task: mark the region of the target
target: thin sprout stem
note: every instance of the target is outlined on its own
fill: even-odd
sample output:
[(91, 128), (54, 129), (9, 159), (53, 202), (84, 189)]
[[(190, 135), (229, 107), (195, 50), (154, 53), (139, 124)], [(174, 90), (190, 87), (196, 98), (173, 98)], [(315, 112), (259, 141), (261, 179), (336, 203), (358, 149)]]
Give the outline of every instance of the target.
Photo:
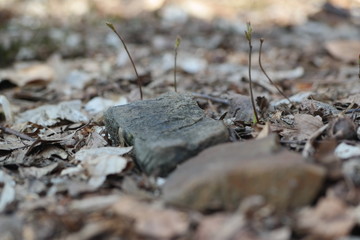
[(181, 41), (180, 35), (179, 37), (178, 35), (175, 42), (175, 46), (174, 51), (175, 52), (174, 57), (174, 88), (176, 93), (177, 91), (177, 84), (176, 77), (177, 63), (177, 59), (178, 49), (180, 45)]
[(256, 107), (253, 94), (252, 85), (251, 68), (251, 62), (252, 48), (251, 39), (252, 38), (248, 39), (249, 47), (249, 62), (248, 67), (249, 81), (250, 95), (253, 109), (255, 117), (256, 122), (258, 123), (259, 121), (258, 115), (257, 114)]
[(177, 47), (175, 48), (174, 63), (174, 87), (176, 93), (177, 91), (177, 82), (176, 78), (177, 62)]
[(264, 40), (265, 39), (261, 38), (260, 41), (259, 59), (259, 65), (261, 70), (266, 77), (269, 81), (277, 90), (283, 97), (289, 101), (289, 103), (293, 105), (292, 101), (283, 93), (279, 87), (275, 84), (274, 83), (268, 75), (262, 65), (261, 59), (262, 53), (262, 47)]
[(359, 55), (358, 61), (359, 71), (359, 75), (358, 76), (360, 80), (360, 53)]
[(139, 89), (140, 95), (141, 100), (143, 100), (142, 83), (138, 73), (136, 67), (125, 42), (121, 36), (116, 30), (113, 25), (114, 24), (108, 23), (106, 23), (109, 28), (116, 34), (121, 41), (128, 56), (130, 60), (134, 70), (137, 77), (137, 84)]

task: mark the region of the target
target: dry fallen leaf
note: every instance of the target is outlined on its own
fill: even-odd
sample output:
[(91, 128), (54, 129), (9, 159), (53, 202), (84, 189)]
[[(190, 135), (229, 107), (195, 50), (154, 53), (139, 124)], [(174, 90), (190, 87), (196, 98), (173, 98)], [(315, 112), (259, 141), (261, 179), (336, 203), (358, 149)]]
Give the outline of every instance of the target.
[(356, 223), (353, 210), (349, 207), (346, 207), (345, 203), (341, 201), (341, 200), (334, 196), (329, 195), (319, 201), (316, 207), (310, 208), (311, 207), (304, 208), (300, 211), (297, 217), (297, 227), (301, 230), (313, 235), (317, 239), (338, 239), (349, 234), (352, 228)]
[(128, 161), (126, 158), (119, 156), (125, 154), (132, 150), (132, 147), (121, 148), (115, 147), (103, 147), (101, 148), (83, 149), (76, 153), (75, 159), (81, 162), (81, 165), (90, 178), (88, 183), (95, 188), (99, 187), (106, 179), (107, 175), (119, 173), (126, 168)]
[(358, 157), (360, 156), (360, 146), (358, 145), (351, 145), (343, 142), (338, 145), (335, 150), (335, 154), (338, 158), (343, 159), (347, 159), (351, 158)]
[(351, 95), (344, 99), (340, 100), (340, 102), (345, 103), (353, 103), (359, 106), (360, 106), (360, 93), (356, 93), (356, 94)]
[(83, 161), (87, 158), (92, 157), (98, 157), (104, 155), (123, 155), (128, 153), (134, 148), (132, 147), (102, 147), (100, 148), (82, 149), (77, 152), (75, 156), (75, 159), (79, 161)]
[(1, 170), (0, 171), (0, 186), (3, 186), (1, 187), (0, 204), (0, 212), (1, 212), (5, 209), (8, 204), (12, 203), (15, 199), (15, 182), (12, 177), (5, 172)]
[(71, 210), (87, 212), (90, 212), (103, 209), (108, 207), (112, 205), (118, 201), (120, 197), (117, 193), (112, 195), (102, 196), (94, 196), (79, 200), (75, 200), (71, 202), (70, 207)]
[(22, 167), (19, 169), (20, 171), (21, 176), (25, 178), (32, 177), (36, 178), (40, 178), (44, 176), (49, 174), (59, 166), (59, 163), (53, 162), (55, 163), (50, 164), (47, 166), (39, 168), (37, 167)]
[(67, 120), (73, 122), (88, 122), (88, 117), (81, 112), (81, 101), (77, 100), (62, 102), (57, 105), (44, 105), (40, 107), (33, 109), (29, 110), (18, 115), (16, 122), (19, 123), (26, 122), (30, 122), (38, 124), (42, 126), (50, 126), (54, 125), (62, 120)]
[(44, 85), (46, 85), (54, 79), (54, 75), (55, 75), (54, 71), (51, 67), (46, 64), (33, 64), (24, 67), (20, 66), (19, 65), (17, 69), (13, 70), (1, 71), (0, 74), (0, 78), (3, 79), (8, 79), (15, 84), (20, 87), (21, 87), (33, 82), (40, 83)]
[(189, 220), (186, 214), (181, 212), (170, 209), (165, 209), (161, 207), (156, 206), (145, 203), (128, 196), (122, 196), (118, 202), (113, 205), (113, 209), (116, 214), (130, 218), (134, 220), (135, 228), (136, 232), (141, 235), (151, 238), (158, 239), (171, 239), (185, 234), (188, 229), (189, 225)]
[(123, 170), (124, 170), (127, 164), (127, 159), (120, 156), (110, 155), (102, 155), (104, 156), (99, 156), (95, 158), (88, 158), (82, 161), (82, 165), (90, 177), (89, 182), (90, 185), (95, 187), (95, 188), (100, 186), (105, 180), (107, 175), (119, 173)]
[(358, 55), (360, 51), (360, 41), (354, 40), (334, 40), (325, 43), (325, 47), (328, 52), (334, 57), (345, 62), (357, 62), (358, 58)]
[(115, 100), (106, 99), (101, 97), (96, 97), (90, 100), (85, 106), (85, 110), (90, 114), (97, 114), (104, 111), (108, 108), (112, 106), (122, 105), (127, 104), (127, 99), (124, 97), (122, 96)]
[(209, 238), (207, 239), (216, 240), (238, 238), (239, 235), (243, 235), (245, 231), (244, 230), (245, 219), (243, 215), (235, 214), (226, 219), (221, 225), (217, 228), (214, 234)]
[(312, 135), (316, 131), (323, 126), (323, 125), (321, 117), (317, 116), (315, 117), (311, 115), (307, 114), (296, 114), (294, 115), (295, 121), (295, 127), (297, 130), (296, 135), (297, 133), (296, 138), (299, 140), (305, 140), (309, 139)]
[(2, 112), (3, 112), (5, 116), (5, 120), (9, 122), (12, 122), (13, 120), (13, 116), (11, 106), (7, 98), (5, 97), (7, 96), (0, 95), (0, 105), (2, 108)]

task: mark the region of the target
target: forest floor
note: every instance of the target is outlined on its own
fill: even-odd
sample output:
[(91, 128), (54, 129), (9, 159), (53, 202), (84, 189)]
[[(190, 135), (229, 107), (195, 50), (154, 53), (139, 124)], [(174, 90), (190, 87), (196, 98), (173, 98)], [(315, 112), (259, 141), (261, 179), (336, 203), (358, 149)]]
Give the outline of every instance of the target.
[[(320, 239), (360, 239), (360, 133), (359, 129), (360, 87), (359, 63), (360, 45), (360, 2), (356, 0), (330, 1), (315, 0), (301, 3), (286, 1), (192, 1), (183, 0), (175, 1), (96, 1), (15, 1), (0, 1), (0, 228), (0, 239), (247, 239), (251, 240)], [(162, 200), (162, 187), (167, 178), (146, 175), (138, 169), (131, 146), (113, 146), (104, 124), (103, 113), (110, 106), (127, 104), (140, 99), (136, 76), (126, 52), (118, 37), (105, 25), (110, 21), (125, 40), (142, 80), (143, 99), (153, 99), (164, 93), (174, 91), (174, 47), (178, 35), (181, 39), (178, 50), (176, 75), (178, 93), (192, 93), (208, 117), (218, 120), (227, 112), (238, 109), (226, 123), (230, 133), (229, 142), (254, 142), (248, 151), (256, 156), (259, 139), (274, 132), (283, 148), (297, 154), (303, 161), (323, 169), (325, 176), (314, 197), (307, 205), (290, 209), (279, 213), (266, 203), (250, 196), (240, 201), (236, 210), (220, 209), (204, 211), (174, 206)], [(253, 25), (251, 67), (253, 87), (260, 119), (254, 123), (252, 106), (242, 102), (249, 102), (249, 44), (245, 37), (248, 21)], [(95, 151), (106, 147), (116, 147), (116, 164), (99, 156), (113, 153)], [(261, 56), (262, 64), (275, 84), (271, 84), (258, 66), (260, 38), (264, 39)], [(278, 92), (277, 87), (290, 99), (291, 104)]]

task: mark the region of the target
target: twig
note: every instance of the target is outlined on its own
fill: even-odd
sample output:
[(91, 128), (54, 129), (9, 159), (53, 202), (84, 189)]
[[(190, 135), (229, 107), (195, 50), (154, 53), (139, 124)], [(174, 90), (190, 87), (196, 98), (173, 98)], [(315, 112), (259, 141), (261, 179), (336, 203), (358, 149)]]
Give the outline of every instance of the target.
[(175, 50), (174, 59), (174, 88), (176, 93), (177, 91), (177, 84), (176, 77), (177, 61), (177, 55), (178, 51), (177, 51), (179, 47), (181, 42), (181, 39), (178, 35), (176, 39), (175, 47), (174, 52)]
[(253, 95), (252, 85), (251, 70), (251, 64), (252, 46), (251, 40), (252, 34), (252, 28), (250, 22), (248, 22), (247, 25), (247, 31), (245, 31), (245, 36), (248, 41), (249, 47), (249, 62), (248, 66), (249, 82), (250, 95), (253, 109), (256, 122), (257, 124), (259, 121), (259, 119), (257, 114), (256, 107)]
[(0, 124), (0, 129), (5, 133), (9, 134), (14, 135), (24, 140), (32, 141), (36, 141), (37, 140), (27, 135), (12, 129), (5, 127), (1, 125)]
[(276, 84), (274, 84), (274, 83), (268, 75), (262, 65), (261, 59), (262, 51), (262, 47), (264, 40), (263, 38), (260, 38), (260, 42), (259, 59), (259, 65), (261, 70), (266, 77), (269, 81), (277, 90), (284, 98), (288, 100), (290, 104), (294, 105), (290, 99), (280, 90)]
[(198, 93), (191, 93), (195, 98), (199, 98), (211, 100), (211, 101), (227, 105), (231, 104), (230, 103), (230, 101), (226, 99), (219, 98), (204, 94)]
[(106, 25), (118, 36), (122, 43), (127, 53), (133, 67), (136, 75), (137, 77), (137, 82), (140, 93), (140, 97), (142, 101), (143, 100), (142, 85), (142, 83), (137, 71), (136, 67), (132, 58), (129, 52), (125, 43), (125, 42), (121, 36), (116, 30), (112, 23), (106, 22)]
[(356, 112), (360, 112), (360, 108), (355, 108), (357, 109), (350, 109), (345, 111), (345, 114), (355, 113)]

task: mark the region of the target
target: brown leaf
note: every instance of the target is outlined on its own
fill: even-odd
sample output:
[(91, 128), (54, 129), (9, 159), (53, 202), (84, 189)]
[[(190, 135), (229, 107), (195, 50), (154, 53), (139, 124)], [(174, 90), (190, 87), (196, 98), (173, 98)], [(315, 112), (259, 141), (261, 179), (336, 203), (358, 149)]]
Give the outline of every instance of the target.
[(114, 203), (113, 209), (117, 214), (134, 219), (135, 223), (135, 229), (138, 234), (150, 237), (157, 239), (168, 239), (185, 234), (188, 229), (189, 225), (189, 221), (187, 215), (181, 212), (170, 209), (166, 209), (141, 202), (131, 197), (127, 196), (123, 196), (115, 205)]
[(354, 103), (358, 106), (360, 106), (360, 93), (356, 93), (356, 94), (351, 95), (344, 99), (340, 100), (340, 102), (345, 103)]
[(296, 114), (294, 115), (295, 119), (295, 126), (297, 130), (297, 134), (296, 138), (299, 140), (305, 140), (311, 137), (314, 132), (323, 126), (322, 120), (321, 117), (317, 116), (315, 117), (311, 115), (307, 114)]
[(358, 55), (360, 51), (360, 41), (352, 40), (333, 40), (335, 41), (330, 41), (326, 43), (325, 44), (325, 49), (334, 57), (345, 62), (357, 62), (358, 58)]
[(256, 231), (252, 231), (251, 229), (247, 227), (245, 222), (243, 216), (236, 213), (232, 215), (228, 214), (223, 214), (219, 213), (203, 218), (197, 230), (195, 239), (202, 240), (219, 240), (228, 239), (251, 240), (286, 240), (290, 239), (290, 235), (291, 233), (290, 229), (285, 227), (276, 229), (269, 231), (262, 229), (257, 228)]
[(45, 64), (35, 64), (28, 66), (19, 68), (15, 70), (4, 71), (0, 72), (0, 76), (3, 78), (9, 79), (10, 81), (19, 86), (24, 86), (30, 83), (34, 83), (34, 82), (43, 84), (44, 85), (48, 84), (50, 82), (54, 79), (54, 74), (55, 76), (54, 70), (49, 66)]
[(298, 215), (298, 222), (297, 224), (300, 229), (315, 236), (315, 239), (337, 239), (347, 235), (355, 224), (355, 218), (353, 212), (350, 208), (346, 208), (345, 204), (339, 199), (334, 196), (328, 196), (319, 201), (316, 207), (312, 208), (305, 208), (300, 211)]
[(245, 230), (244, 222), (245, 224), (243, 217), (240, 215), (236, 215), (232, 216), (227, 214), (217, 214), (204, 218), (201, 222), (197, 232), (196, 239), (203, 240), (210, 240), (233, 239), (238, 239), (237, 237), (241, 234), (241, 239), (248, 240), (254, 240), (258, 239), (251, 233)]
[(44, 167), (39, 168), (37, 167), (24, 167), (19, 169), (22, 177), (31, 177), (40, 178), (47, 175), (56, 169), (59, 165), (59, 163), (55, 163), (57, 162), (53, 163), (52, 163)]

